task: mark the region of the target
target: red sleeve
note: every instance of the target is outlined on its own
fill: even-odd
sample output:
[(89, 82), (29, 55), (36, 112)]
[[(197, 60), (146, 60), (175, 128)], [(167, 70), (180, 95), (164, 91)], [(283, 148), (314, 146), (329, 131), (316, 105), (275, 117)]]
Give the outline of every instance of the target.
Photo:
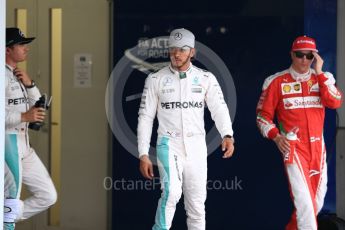
[(276, 108), (277, 108), (280, 96), (280, 86), (275, 78), (270, 77), (265, 80), (259, 101), (257, 107), (256, 112), (257, 116), (256, 121), (258, 127), (260, 131), (263, 136), (270, 139), (274, 139), (279, 132), (279, 130), (273, 122)]
[(342, 100), (342, 94), (339, 90), (335, 85), (335, 80), (332, 74), (328, 72), (327, 72), (317, 75), (318, 82), (320, 90), (320, 95), (322, 104), (327, 107), (333, 109), (339, 108), (341, 106), (343, 98)]

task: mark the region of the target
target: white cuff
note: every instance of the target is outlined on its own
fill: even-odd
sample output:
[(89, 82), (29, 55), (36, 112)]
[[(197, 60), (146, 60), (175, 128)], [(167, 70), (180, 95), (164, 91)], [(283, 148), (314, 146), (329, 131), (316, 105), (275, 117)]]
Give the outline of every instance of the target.
[(324, 74), (327, 79), (325, 82), (325, 85), (333, 85), (335, 84), (335, 80), (332, 73), (328, 72), (324, 72)]
[(23, 202), (19, 199), (5, 199), (4, 202), (4, 219), (3, 221), (7, 223), (13, 223), (21, 218), (23, 211)]

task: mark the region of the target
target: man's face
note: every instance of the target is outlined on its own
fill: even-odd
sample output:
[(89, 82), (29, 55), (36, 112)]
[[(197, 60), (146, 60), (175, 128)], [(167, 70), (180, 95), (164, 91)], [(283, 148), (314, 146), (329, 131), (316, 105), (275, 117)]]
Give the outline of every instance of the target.
[(291, 54), (292, 61), (292, 65), (295, 71), (296, 71), (299, 73), (304, 73), (308, 72), (312, 63), (314, 59), (314, 57), (311, 50), (310, 51), (306, 50), (302, 50), (304, 51), (292, 51)]
[(27, 44), (16, 44), (14, 45), (6, 48), (6, 57), (16, 63), (21, 62), (26, 60), (29, 49)]
[(181, 48), (175, 47), (173, 47), (169, 48), (169, 53), (172, 66), (178, 70), (183, 71), (185, 71), (189, 66), (191, 58), (194, 56), (195, 49), (186, 46)]

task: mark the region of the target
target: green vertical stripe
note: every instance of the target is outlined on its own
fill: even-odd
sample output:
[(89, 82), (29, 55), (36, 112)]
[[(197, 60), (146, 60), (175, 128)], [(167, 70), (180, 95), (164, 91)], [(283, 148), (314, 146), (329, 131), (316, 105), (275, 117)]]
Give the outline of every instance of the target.
[(279, 122), (279, 128), (281, 133), (285, 135), (287, 134), (286, 130), (285, 130), (282, 122)]
[(165, 175), (161, 175), (162, 180), (164, 184), (164, 192), (161, 198), (161, 201), (160, 206), (157, 211), (158, 212), (157, 221), (158, 221), (160, 226), (165, 227), (166, 225), (166, 205), (168, 200), (169, 194), (170, 181), (169, 162), (169, 145), (168, 147), (169, 138), (163, 136), (160, 142), (157, 146), (157, 157), (163, 166)]
[(3, 229), (6, 230), (14, 230), (15, 228), (15, 224), (13, 223), (4, 223), (3, 225)]
[(11, 191), (10, 198), (17, 198), (20, 180), (19, 157), (17, 142), (17, 135), (15, 134), (6, 134), (5, 137), (5, 161), (8, 167), (12, 174), (15, 181), (16, 188), (15, 188)]

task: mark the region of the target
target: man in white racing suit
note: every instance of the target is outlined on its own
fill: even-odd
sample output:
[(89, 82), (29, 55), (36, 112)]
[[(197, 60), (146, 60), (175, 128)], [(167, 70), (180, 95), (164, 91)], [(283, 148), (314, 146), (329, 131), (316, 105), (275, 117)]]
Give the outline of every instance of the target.
[[(29, 144), (28, 126), (28, 122), (42, 122), (45, 116), (45, 112), (43, 108), (36, 108), (33, 106), (40, 97), (40, 93), (35, 83), (24, 70), (18, 68), (17, 63), (26, 60), (28, 50), (28, 44), (35, 38), (26, 38), (22, 32), (17, 28), (6, 28), (6, 57), (5, 94), (5, 125), (6, 129), (5, 140), (5, 177), (4, 200), (4, 229), (14, 229), (15, 222), (26, 219), (46, 209), (56, 202), (57, 196), (55, 188), (51, 179), (45, 167)], [(24, 183), (32, 195), (23, 201), (20, 200), (21, 184)]]
[(227, 105), (224, 100), (222, 91), (214, 75), (207, 71), (197, 68), (191, 64), (191, 59), (195, 53), (195, 39), (193, 34), (185, 29), (176, 29), (171, 32), (169, 39), (169, 52), (171, 64), (155, 73), (150, 74), (146, 80), (139, 111), (137, 135), (138, 135), (138, 148), (140, 160), (140, 171), (144, 177), (150, 179), (154, 178), (152, 163), (148, 157), (153, 121), (156, 115), (159, 123), (157, 145), (157, 160), (161, 183), (162, 194), (158, 204), (153, 230), (170, 229), (176, 207), (183, 190), (185, 207), (187, 215), (187, 225), (189, 230), (205, 230), (205, 209), (207, 174), (207, 148), (205, 139), (204, 118), (204, 111), (206, 103), (212, 118), (215, 122), (217, 128), (223, 139), (222, 146), (224, 153), (224, 159), (232, 156), (234, 149), (234, 143), (232, 125)]

